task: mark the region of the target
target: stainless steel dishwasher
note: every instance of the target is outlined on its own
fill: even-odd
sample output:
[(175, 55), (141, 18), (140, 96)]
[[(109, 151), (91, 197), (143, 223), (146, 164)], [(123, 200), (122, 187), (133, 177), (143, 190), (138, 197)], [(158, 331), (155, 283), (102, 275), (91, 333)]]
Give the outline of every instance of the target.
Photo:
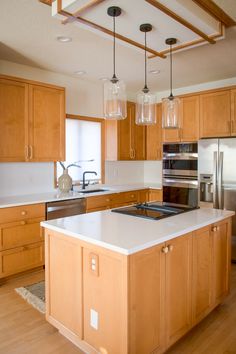
[(46, 203), (46, 219), (48, 220), (66, 217), (69, 216), (81, 214), (86, 213), (86, 198), (80, 198), (76, 199), (73, 199), (60, 201), (50, 202)]

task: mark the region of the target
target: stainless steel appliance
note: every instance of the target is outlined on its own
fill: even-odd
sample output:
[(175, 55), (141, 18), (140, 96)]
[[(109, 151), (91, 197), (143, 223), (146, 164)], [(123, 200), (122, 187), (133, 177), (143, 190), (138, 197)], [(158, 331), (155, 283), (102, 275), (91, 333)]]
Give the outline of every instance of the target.
[(198, 147), (197, 143), (176, 143), (172, 144), (163, 144), (163, 202), (175, 205), (195, 207), (198, 205)]
[[(201, 175), (212, 175), (212, 188), (211, 186), (212, 194), (212, 202), (208, 205), (215, 208), (232, 210), (236, 211), (236, 138), (226, 138), (224, 139), (206, 139), (199, 141), (198, 147), (199, 155), (199, 175), (201, 180)], [(233, 220), (232, 233), (233, 235), (232, 260), (236, 262), (236, 218), (234, 215)], [(200, 184), (199, 197), (200, 204), (206, 202), (201, 191), (201, 182)]]
[(152, 202), (148, 203), (144, 203), (128, 206), (128, 207), (113, 209), (112, 212), (115, 212), (132, 216), (140, 217), (149, 219), (153, 219), (157, 220), (176, 215), (185, 212), (190, 211), (196, 209), (196, 208), (187, 207), (181, 206), (183, 207), (173, 207), (172, 205), (168, 205), (156, 202)]
[(84, 198), (79, 198), (77, 199), (72, 199), (60, 201), (50, 202), (46, 203), (46, 219), (48, 220), (66, 217), (69, 216), (81, 214), (86, 212), (86, 199)]
[(200, 174), (200, 201), (208, 202), (209, 203), (213, 203), (213, 174)]

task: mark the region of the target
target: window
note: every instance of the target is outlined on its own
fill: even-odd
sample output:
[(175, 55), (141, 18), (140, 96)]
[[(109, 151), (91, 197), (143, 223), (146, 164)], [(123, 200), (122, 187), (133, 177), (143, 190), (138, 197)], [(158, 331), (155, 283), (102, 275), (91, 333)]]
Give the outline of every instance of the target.
[[(75, 164), (81, 167), (69, 166), (69, 173), (72, 178), (74, 184), (78, 184), (82, 180), (83, 172), (86, 171), (96, 171), (97, 175), (87, 175), (87, 179), (98, 182), (103, 180), (104, 162), (103, 158), (104, 154), (103, 152), (104, 148), (104, 121), (101, 119), (67, 115), (66, 124), (66, 161), (63, 162), (66, 167), (71, 164)], [(59, 177), (62, 173), (62, 166), (57, 162), (56, 172)]]

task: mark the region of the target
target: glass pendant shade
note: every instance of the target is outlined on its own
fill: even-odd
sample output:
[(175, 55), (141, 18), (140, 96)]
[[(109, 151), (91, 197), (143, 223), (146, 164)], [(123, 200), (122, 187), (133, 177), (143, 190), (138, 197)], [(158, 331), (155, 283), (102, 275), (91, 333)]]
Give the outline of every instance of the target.
[(180, 99), (177, 97), (170, 97), (162, 99), (162, 127), (166, 129), (176, 129), (180, 128)]
[(104, 115), (106, 119), (110, 119), (119, 120), (125, 119), (127, 115), (127, 106), (126, 89), (125, 84), (123, 81), (119, 80), (117, 82), (107, 81), (104, 84)]
[(136, 124), (139, 125), (151, 125), (156, 123), (156, 95), (150, 92), (145, 93), (142, 91), (137, 94), (136, 103)]

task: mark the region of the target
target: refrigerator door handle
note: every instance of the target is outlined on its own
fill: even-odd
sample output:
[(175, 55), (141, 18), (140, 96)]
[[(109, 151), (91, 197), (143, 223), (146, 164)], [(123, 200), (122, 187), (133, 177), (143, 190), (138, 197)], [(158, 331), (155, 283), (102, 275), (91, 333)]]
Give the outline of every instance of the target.
[(214, 151), (213, 156), (213, 208), (218, 208), (218, 195), (217, 191), (218, 173), (218, 152), (216, 151)]
[(223, 190), (222, 185), (223, 185), (222, 181), (223, 167), (223, 161), (224, 153), (222, 152), (220, 152), (219, 157), (219, 161), (218, 178), (218, 191), (219, 207), (221, 209), (223, 209), (223, 194), (222, 196)]

